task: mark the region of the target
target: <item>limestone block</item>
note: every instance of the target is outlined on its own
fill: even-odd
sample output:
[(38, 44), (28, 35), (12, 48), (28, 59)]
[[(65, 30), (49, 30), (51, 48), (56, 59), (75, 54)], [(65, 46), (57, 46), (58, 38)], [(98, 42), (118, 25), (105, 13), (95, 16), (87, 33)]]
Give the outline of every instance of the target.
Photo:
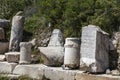
[(65, 66), (70, 68), (73, 69), (79, 67), (80, 61), (80, 39), (78, 38), (66, 38), (65, 45), (65, 49), (64, 60), (64, 64)]
[(31, 51), (32, 43), (26, 42), (21, 42), (20, 45), (20, 59), (19, 63), (22, 64), (27, 64), (31, 63)]
[(5, 35), (4, 30), (3, 28), (0, 28), (0, 40), (4, 40), (5, 39)]
[(10, 20), (0, 19), (0, 27), (5, 28), (9, 27), (10, 23)]
[(78, 71), (75, 77), (75, 80), (119, 80), (120, 79), (120, 75), (119, 77), (117, 76), (108, 75), (104, 74), (98, 75), (87, 74), (79, 72)]
[(4, 62), (0, 62), (0, 73), (12, 73), (13, 70), (17, 64), (18, 63), (12, 63)]
[(64, 47), (39, 47), (40, 53), (41, 53), (41, 57), (42, 57), (45, 65), (52, 66), (57, 66), (62, 64), (63, 63), (64, 55)]
[(63, 39), (62, 32), (58, 29), (54, 29), (52, 33), (52, 35), (49, 42), (48, 46), (55, 46), (53, 47), (58, 46), (63, 46)]
[(51, 67), (47, 67), (46, 69), (45, 67), (45, 73), (44, 74), (47, 79), (52, 80), (75, 80), (75, 76), (78, 71), (79, 70), (63, 70), (62, 68), (58, 67), (53, 67), (55, 68)]
[(100, 73), (105, 71), (109, 66), (108, 56), (109, 50), (109, 34), (101, 30), (100, 28), (93, 25), (89, 25), (87, 26), (82, 28), (82, 32), (81, 45), (80, 53), (81, 57), (80, 62), (80, 68), (87, 71), (94, 73)]
[(12, 26), (10, 39), (9, 50), (12, 51), (19, 51), (19, 43), (22, 41), (23, 31), (25, 18), (22, 16), (17, 16), (17, 15), (13, 17), (12, 22)]
[(0, 55), (0, 61), (5, 61), (5, 55)]
[(36, 78), (37, 79), (42, 80), (44, 73), (44, 68), (47, 66), (40, 64), (32, 64), (30, 65), (17, 65), (14, 70), (13, 73), (13, 74), (22, 75), (26, 75), (32, 78)]
[(20, 54), (20, 52), (7, 52), (9, 53), (5, 53), (5, 55), (7, 62), (19, 62)]
[(7, 42), (0, 42), (0, 54), (2, 54), (6, 52), (7, 50), (8, 52), (9, 43)]

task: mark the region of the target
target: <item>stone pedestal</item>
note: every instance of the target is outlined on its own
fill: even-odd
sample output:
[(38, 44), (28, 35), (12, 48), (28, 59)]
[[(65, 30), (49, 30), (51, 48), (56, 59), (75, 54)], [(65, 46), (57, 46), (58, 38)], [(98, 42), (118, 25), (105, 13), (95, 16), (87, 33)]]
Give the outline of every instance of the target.
[(12, 51), (19, 51), (19, 44), (22, 40), (23, 32), (24, 22), (25, 18), (22, 16), (14, 16), (12, 20), (12, 24), (11, 35), (10, 39), (9, 50)]
[(109, 50), (109, 35), (105, 32), (100, 29), (100, 28), (93, 25), (89, 25), (87, 26), (82, 28), (82, 33), (81, 44), (80, 57), (81, 55), (80, 64), (80, 68), (87, 71), (94, 73), (100, 73), (105, 71), (109, 66), (108, 56)]
[(79, 67), (80, 59), (80, 39), (78, 38), (66, 38), (66, 39), (65, 43), (66, 41), (65, 45), (65, 49), (64, 62), (65, 67), (67, 67), (73, 69)]
[(0, 28), (0, 40), (4, 40), (5, 39), (5, 35), (4, 30), (3, 28)]
[(22, 64), (27, 64), (31, 63), (31, 50), (32, 44), (28, 42), (21, 42), (20, 45), (20, 59), (19, 63)]
[(20, 52), (7, 52), (9, 53), (5, 53), (5, 55), (7, 62), (19, 62), (20, 56)]
[(40, 53), (43, 59), (45, 65), (52, 66), (59, 66), (63, 63), (64, 55), (63, 39), (63, 37), (61, 31), (58, 29), (54, 29), (54, 30), (51, 37), (49, 42), (48, 47), (39, 47)]

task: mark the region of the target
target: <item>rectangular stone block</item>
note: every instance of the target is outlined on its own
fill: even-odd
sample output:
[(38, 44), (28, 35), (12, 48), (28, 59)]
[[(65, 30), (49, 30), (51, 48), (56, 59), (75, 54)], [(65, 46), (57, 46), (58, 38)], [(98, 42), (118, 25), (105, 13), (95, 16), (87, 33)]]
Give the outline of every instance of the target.
[(20, 52), (7, 52), (9, 53), (5, 53), (5, 55), (7, 62), (19, 62), (20, 58)]
[(3, 28), (0, 28), (0, 40), (4, 40), (5, 39), (5, 35), (4, 30)]
[(89, 25), (87, 26), (82, 28), (82, 32), (81, 45), (80, 56), (81, 54), (80, 64), (80, 68), (86, 71), (88, 71), (94, 73), (104, 72), (109, 66), (108, 58), (109, 46), (109, 34), (101, 30), (100, 28), (93, 25)]
[(17, 64), (18, 63), (12, 63), (4, 62), (0, 62), (0, 73), (12, 73), (13, 70)]

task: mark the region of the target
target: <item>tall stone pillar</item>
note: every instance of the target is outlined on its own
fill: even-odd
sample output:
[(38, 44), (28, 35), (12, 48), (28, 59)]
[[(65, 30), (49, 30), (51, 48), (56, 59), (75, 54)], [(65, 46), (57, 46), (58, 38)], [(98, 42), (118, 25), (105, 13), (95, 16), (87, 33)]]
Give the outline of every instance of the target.
[(64, 63), (65, 67), (67, 67), (71, 69), (78, 68), (79, 67), (80, 59), (80, 39), (78, 38), (66, 38), (65, 45), (65, 50), (64, 59)]
[(19, 63), (22, 64), (27, 64), (31, 63), (31, 50), (32, 44), (28, 42), (21, 42), (20, 45), (20, 59)]
[(82, 28), (82, 35), (81, 42), (80, 57), (81, 55), (80, 62), (80, 68), (86, 71), (88, 71), (92, 73), (100, 73), (105, 71), (109, 66), (109, 60), (108, 56), (109, 50), (109, 34), (103, 31), (98, 27), (93, 25), (89, 25), (87, 26)]
[(19, 51), (19, 44), (22, 40), (23, 32), (24, 25), (25, 17), (21, 16), (22, 12), (21, 11), (19, 12), (13, 17), (12, 22), (12, 26), (10, 39), (9, 50), (12, 51)]

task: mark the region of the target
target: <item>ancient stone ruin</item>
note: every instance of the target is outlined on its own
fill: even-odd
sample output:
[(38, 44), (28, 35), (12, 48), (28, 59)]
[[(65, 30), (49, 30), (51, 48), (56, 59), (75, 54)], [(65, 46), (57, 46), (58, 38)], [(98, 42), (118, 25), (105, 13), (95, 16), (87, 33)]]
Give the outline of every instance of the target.
[(61, 31), (58, 29), (54, 29), (51, 37), (49, 42), (48, 47), (39, 47), (39, 49), (41, 53), (42, 59), (43, 57), (44, 64), (48, 65), (49, 66), (57, 66), (63, 63), (64, 53), (63, 41), (63, 37)]
[(80, 69), (81, 69), (94, 73), (98, 73), (105, 72), (106, 69), (109, 68), (109, 60), (108, 56), (109, 50), (109, 34), (103, 31), (98, 27), (93, 25), (89, 25), (82, 28), (81, 48), (80, 49)]
[(10, 38), (9, 49), (11, 51), (19, 51), (19, 47), (20, 49), (19, 44), (22, 40), (23, 32), (24, 25), (25, 17), (20, 14), (24, 13), (20, 11), (21, 12), (19, 12), (13, 17), (12, 22), (11, 36)]

